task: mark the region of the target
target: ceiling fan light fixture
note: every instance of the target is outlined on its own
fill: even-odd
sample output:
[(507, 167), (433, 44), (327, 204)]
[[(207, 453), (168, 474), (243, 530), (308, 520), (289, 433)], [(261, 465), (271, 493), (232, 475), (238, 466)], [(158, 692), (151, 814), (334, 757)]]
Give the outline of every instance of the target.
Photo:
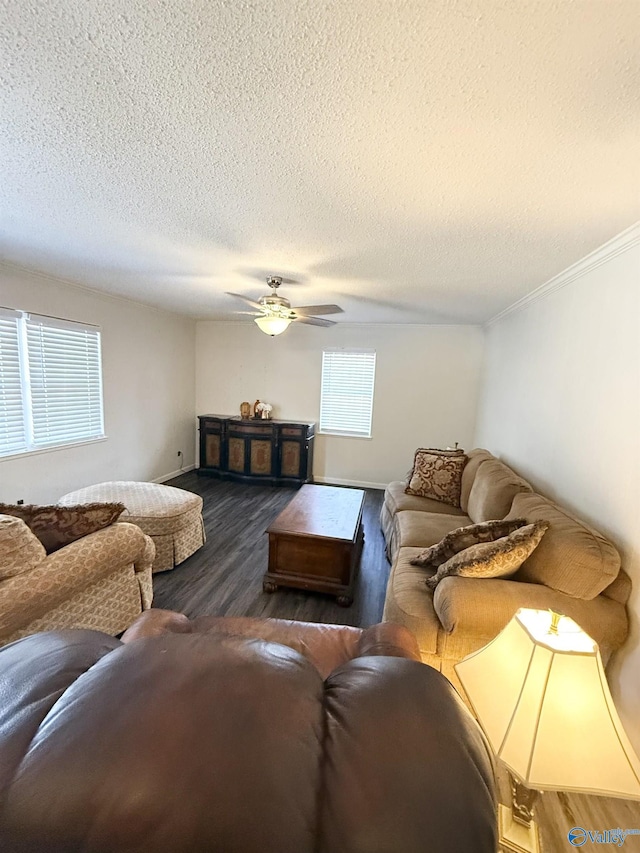
[(266, 316), (255, 317), (255, 322), (263, 333), (272, 336), (278, 335), (284, 332), (290, 324), (291, 320), (280, 316), (266, 315)]
[(259, 312), (254, 318), (256, 323), (262, 332), (270, 336), (275, 336), (283, 333), (294, 320), (307, 325), (326, 327), (335, 325), (334, 321), (313, 315), (320, 315), (344, 313), (338, 305), (330, 304), (303, 306), (299, 308), (292, 308), (289, 300), (277, 294), (277, 290), (282, 282), (282, 278), (278, 276), (269, 276), (266, 281), (270, 289), (270, 293), (261, 297), (256, 301), (240, 294), (228, 292), (228, 295), (240, 300)]

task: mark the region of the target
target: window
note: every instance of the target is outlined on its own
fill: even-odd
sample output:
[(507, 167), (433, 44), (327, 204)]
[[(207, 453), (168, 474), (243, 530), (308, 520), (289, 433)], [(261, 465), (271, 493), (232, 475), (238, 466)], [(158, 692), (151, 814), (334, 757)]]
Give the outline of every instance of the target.
[(323, 352), (321, 390), (320, 421), (320, 432), (351, 436), (371, 437), (372, 414), (375, 374), (376, 352), (367, 350), (329, 350)]
[(6, 309), (0, 309), (0, 457), (99, 438), (104, 436), (100, 347), (100, 332), (97, 327)]

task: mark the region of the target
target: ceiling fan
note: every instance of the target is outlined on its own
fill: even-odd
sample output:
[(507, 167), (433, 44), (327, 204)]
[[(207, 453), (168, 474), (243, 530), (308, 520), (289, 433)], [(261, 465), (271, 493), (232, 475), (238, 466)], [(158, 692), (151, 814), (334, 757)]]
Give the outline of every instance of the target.
[(292, 308), (289, 301), (285, 298), (277, 295), (277, 290), (282, 283), (282, 276), (267, 276), (266, 281), (272, 292), (260, 298), (257, 302), (239, 294), (231, 293), (226, 294), (241, 300), (259, 312), (255, 318), (255, 322), (264, 333), (273, 336), (278, 335), (285, 331), (291, 322), (296, 321), (310, 325), (327, 327), (335, 325), (334, 321), (324, 319), (315, 315), (324, 315), (342, 313), (342, 309), (337, 305), (317, 305)]

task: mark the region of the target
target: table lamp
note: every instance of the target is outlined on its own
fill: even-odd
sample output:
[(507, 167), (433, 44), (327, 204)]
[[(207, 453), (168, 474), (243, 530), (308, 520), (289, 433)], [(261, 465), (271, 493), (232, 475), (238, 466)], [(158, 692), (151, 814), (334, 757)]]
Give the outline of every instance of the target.
[(504, 849), (527, 853), (540, 850), (537, 828), (532, 818), (534, 803), (539, 790), (562, 790), (640, 800), (640, 764), (622, 726), (609, 691), (597, 644), (570, 618), (549, 611), (520, 609), (505, 628), (492, 642), (454, 666), (471, 705), (497, 757), (503, 761), (509, 771), (513, 807), (499, 806), (500, 843)]

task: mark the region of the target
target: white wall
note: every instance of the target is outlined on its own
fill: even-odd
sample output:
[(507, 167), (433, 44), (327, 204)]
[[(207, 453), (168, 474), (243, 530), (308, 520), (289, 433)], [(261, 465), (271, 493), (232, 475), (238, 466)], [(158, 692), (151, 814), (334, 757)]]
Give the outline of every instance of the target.
[(569, 507), (615, 541), (623, 556), (623, 566), (633, 579), (633, 590), (629, 609), (632, 623), (631, 636), (624, 650), (618, 654), (610, 672), (613, 692), (627, 729), (640, 752), (640, 398), (640, 227), (591, 256), (563, 277), (557, 284), (567, 283), (504, 317), (488, 329), (485, 379), (481, 401), (476, 443), (496, 453), (547, 495)]
[(255, 325), (204, 321), (197, 324), (196, 345), (196, 402), (198, 413), (239, 414), (240, 402), (260, 399), (274, 405), (274, 417), (317, 421), (319, 414), (322, 348), (329, 347), (375, 348), (377, 356), (372, 439), (318, 435), (315, 443), (314, 476), (320, 481), (348, 484), (369, 484), (382, 486), (394, 479), (402, 478), (412, 464), (414, 449), (419, 446), (445, 446), (456, 441), (470, 449), (474, 431), (484, 336), (478, 327), (448, 326), (385, 326), (341, 324), (330, 329), (294, 324), (282, 335), (274, 338), (264, 335)]
[(194, 465), (194, 378), (195, 372), (194, 351), (195, 321), (126, 301), (104, 296), (45, 277), (7, 267), (0, 267), (0, 305), (100, 325), (102, 332), (102, 348), (105, 430), (108, 440), (29, 455), (0, 459), (0, 500), (10, 502), (23, 498), (25, 502), (44, 503), (57, 500), (64, 493), (92, 483), (117, 479), (150, 480), (163, 477), (181, 467), (176, 451), (183, 450), (185, 467)]

